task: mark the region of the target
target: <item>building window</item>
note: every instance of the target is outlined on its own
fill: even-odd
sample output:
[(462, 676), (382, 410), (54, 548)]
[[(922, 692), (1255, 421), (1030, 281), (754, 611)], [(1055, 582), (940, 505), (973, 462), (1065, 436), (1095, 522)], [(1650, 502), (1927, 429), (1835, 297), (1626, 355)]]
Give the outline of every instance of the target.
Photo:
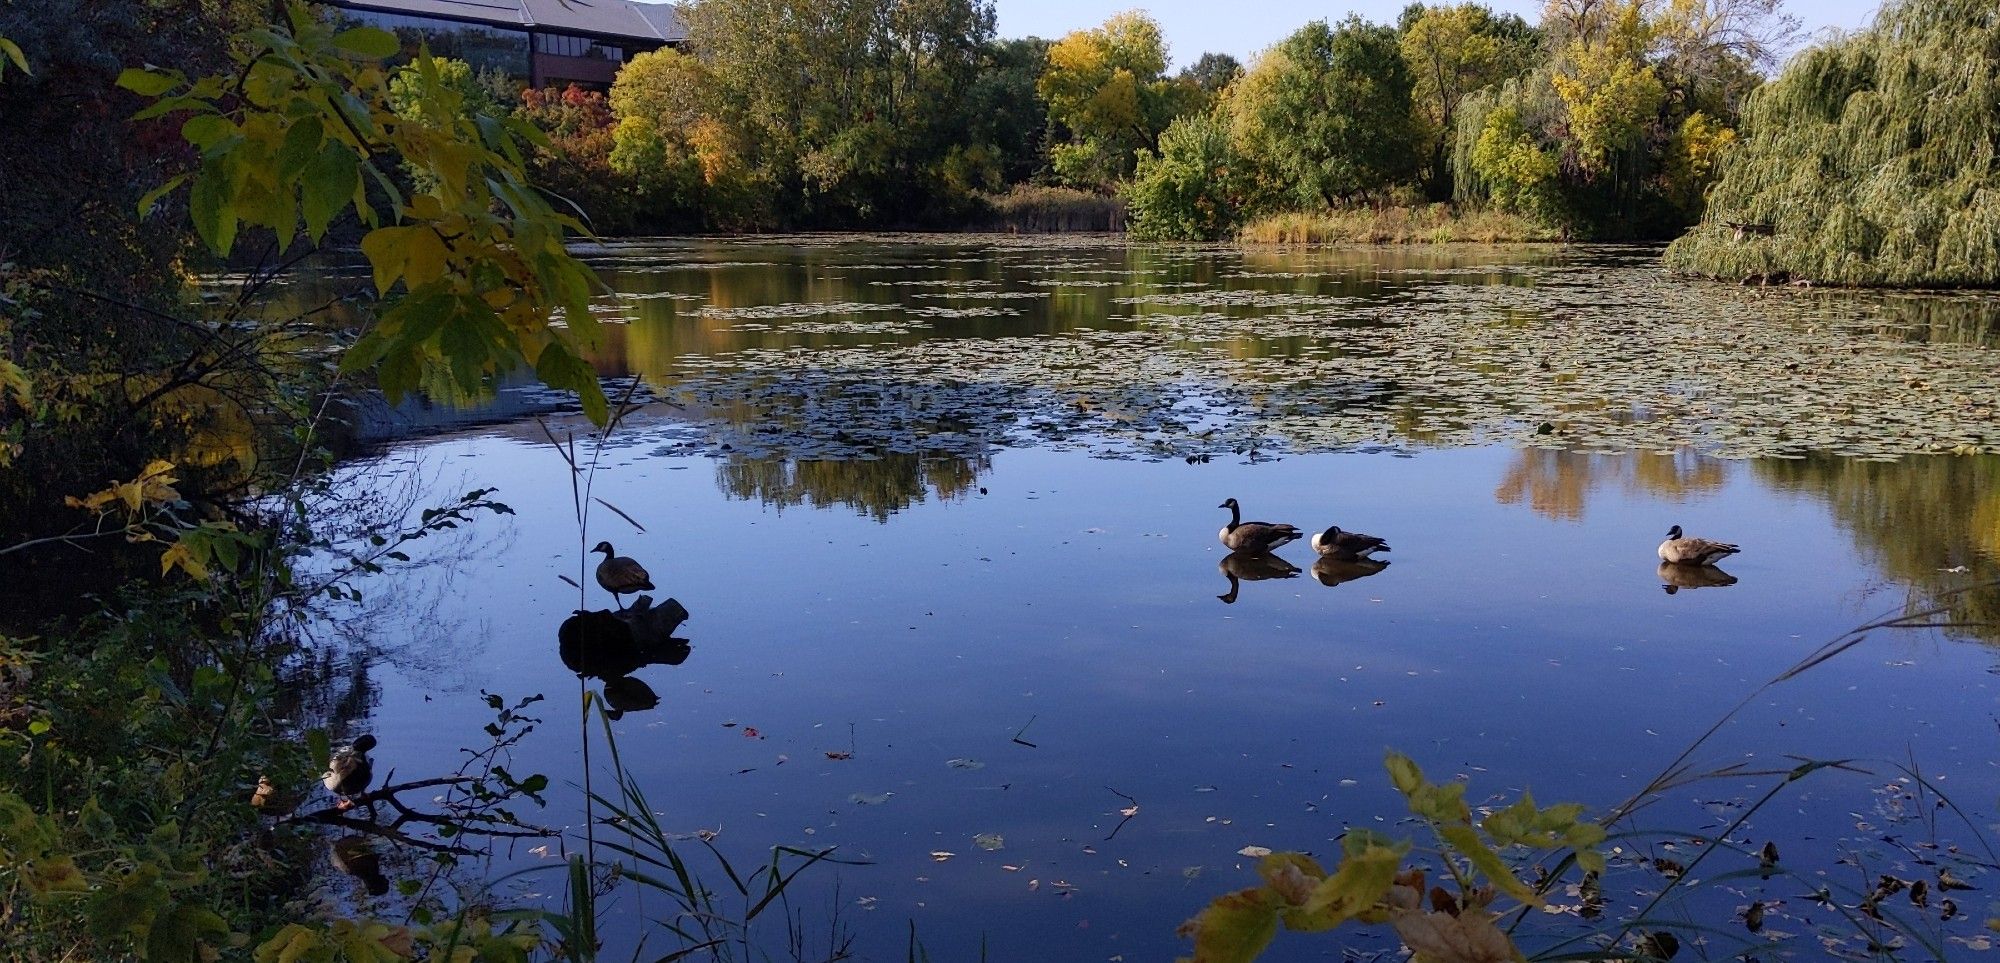
[(433, 56), (463, 60), (479, 71), (495, 70), (522, 82), (529, 77), (529, 35), (523, 31), (416, 16), (360, 10), (343, 10), (338, 15), (345, 23), (375, 27), (395, 33), (403, 45), (405, 57), (412, 57), (426, 44)]
[(535, 49), (540, 53), (557, 56), (606, 60), (621, 64), (625, 58), (625, 51), (619, 46), (592, 41), (588, 38), (543, 32), (535, 34)]

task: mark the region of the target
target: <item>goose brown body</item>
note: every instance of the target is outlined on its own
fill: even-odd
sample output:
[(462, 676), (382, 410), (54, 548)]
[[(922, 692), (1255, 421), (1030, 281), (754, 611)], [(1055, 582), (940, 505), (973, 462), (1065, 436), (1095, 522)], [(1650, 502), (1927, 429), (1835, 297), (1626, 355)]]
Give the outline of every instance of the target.
[(1219, 506), (1231, 510), (1231, 522), (1219, 531), (1218, 536), (1221, 542), (1233, 552), (1252, 554), (1267, 554), (1302, 537), (1303, 533), (1293, 525), (1256, 521), (1242, 522), (1240, 508), (1236, 499), (1230, 498)]
[(1658, 557), (1664, 562), (1681, 565), (1707, 566), (1714, 565), (1721, 559), (1740, 552), (1740, 548), (1734, 544), (1693, 537), (1685, 537), (1680, 526), (1674, 525), (1658, 548)]
[(598, 565), (595, 571), (595, 577), (600, 586), (612, 594), (615, 602), (623, 609), (621, 595), (655, 590), (649, 574), (636, 559), (617, 555), (608, 540), (600, 543), (591, 551), (604, 553), (605, 557)]
[(1337, 526), (1331, 526), (1326, 530), (1313, 536), (1309, 545), (1321, 556), (1349, 560), (1362, 559), (1377, 551), (1390, 551), (1391, 547), (1381, 538), (1356, 532), (1343, 531)]

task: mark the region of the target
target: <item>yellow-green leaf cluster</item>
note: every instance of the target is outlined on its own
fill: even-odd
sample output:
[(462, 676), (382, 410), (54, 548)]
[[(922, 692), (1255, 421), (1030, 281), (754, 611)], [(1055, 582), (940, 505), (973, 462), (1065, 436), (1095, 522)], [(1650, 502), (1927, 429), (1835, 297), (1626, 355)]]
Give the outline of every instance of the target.
[[(585, 233), (580, 221), (559, 212), (528, 182), (522, 145), (543, 142), (531, 124), (472, 112), (444, 62), (426, 55), (395, 72), (381, 62), (400, 48), (393, 34), (365, 27), (335, 31), (303, 3), (292, 6), (289, 27), (252, 31), (236, 76), (189, 79), (169, 70), (127, 70), (120, 85), (154, 101), (139, 117), (186, 115), (180, 133), (202, 156), (189, 184), (189, 210), (198, 234), (217, 254), (228, 255), (243, 227), (270, 230), (282, 248), (301, 238), (320, 244), (336, 219), (350, 212), (367, 231), (360, 242), (386, 306), (342, 361), (344, 370), (372, 369), (392, 402), (418, 388), (448, 399), (489, 394), (499, 375), (529, 367), (551, 386), (577, 391), (590, 418), (602, 424), (609, 416), (601, 387), (579, 350), (598, 335), (587, 301), (598, 288), (593, 272), (566, 252), (565, 236)], [(392, 162), (409, 169), (418, 187), (407, 195), (387, 173)], [(142, 211), (181, 183), (177, 178), (141, 202)]]

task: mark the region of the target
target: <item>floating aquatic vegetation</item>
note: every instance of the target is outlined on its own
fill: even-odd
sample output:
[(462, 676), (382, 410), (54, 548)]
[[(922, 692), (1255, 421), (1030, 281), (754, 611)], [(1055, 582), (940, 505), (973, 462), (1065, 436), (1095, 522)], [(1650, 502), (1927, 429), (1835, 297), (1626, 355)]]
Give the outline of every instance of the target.
[[(1262, 289), (1192, 290), (1107, 300), (1103, 324), (993, 339), (938, 339), (884, 345), (778, 349), (754, 346), (682, 358), (668, 391), (695, 411), (743, 407), (761, 413), (753, 428), (714, 424), (699, 443), (759, 454), (840, 457), (896, 451), (978, 455), (999, 444), (1081, 448), (1106, 456), (1155, 458), (1231, 450), (1272, 454), (1373, 447), (1472, 445), (1498, 441), (1575, 451), (1698, 450), (1726, 457), (1795, 457), (1812, 451), (1883, 460), (1926, 451), (1985, 451), (2000, 446), (2000, 369), (1987, 342), (1929, 341), (1898, 322), (1901, 301), (1691, 285), (1671, 280), (1641, 256), (1616, 250), (1519, 268), (1441, 268), (1367, 298)], [(922, 300), (1045, 298), (1046, 290), (984, 289), (970, 292), (910, 291), (903, 305), (832, 302), (708, 310), (710, 316), (778, 320), (901, 308), (911, 317), (989, 316), (985, 310), (921, 305)], [(904, 320), (781, 325), (785, 331), (849, 334), (922, 333)]]
[(733, 307), (707, 306), (701, 310), (702, 317), (725, 320), (765, 320), (803, 318), (820, 316), (898, 310), (899, 306), (894, 304), (854, 302), (803, 302), (797, 303)]

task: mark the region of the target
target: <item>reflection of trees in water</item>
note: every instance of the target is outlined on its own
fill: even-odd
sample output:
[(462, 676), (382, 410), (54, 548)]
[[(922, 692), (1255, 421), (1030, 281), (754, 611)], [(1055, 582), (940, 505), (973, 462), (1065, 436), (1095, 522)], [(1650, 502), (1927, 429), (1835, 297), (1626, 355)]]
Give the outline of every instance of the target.
[(889, 453), (869, 460), (815, 460), (735, 455), (717, 464), (717, 486), (730, 498), (756, 501), (781, 509), (807, 503), (817, 506), (844, 505), (884, 523), (891, 514), (926, 500), (933, 492), (940, 500), (958, 500), (977, 488), (978, 478), (991, 467), (989, 458), (927, 454)]
[(1801, 460), (1756, 461), (1755, 471), (1777, 488), (1823, 498), (1837, 520), (1851, 532), (1857, 547), (1885, 576), (1910, 586), (1910, 610), (1947, 605), (1953, 622), (1984, 623), (1979, 627), (1947, 629), (1947, 634), (2000, 643), (2000, 588), (1980, 588), (1942, 599), (1945, 592), (2000, 578), (2000, 456), (1913, 456), (1896, 462), (1872, 462), (1817, 456)]
[(1658, 454), (1606, 455), (1557, 450), (1523, 449), (1517, 455), (1495, 492), (1496, 501), (1510, 505), (1526, 503), (1534, 513), (1557, 520), (1575, 520), (1583, 518), (1589, 495), (1614, 484), (1624, 491), (1678, 499), (1694, 493), (1718, 490), (1726, 481), (1726, 469), (1722, 461), (1689, 453), (1669, 455)]
[[(2000, 299), (1983, 296), (1909, 293), (1887, 295), (1865, 302), (1869, 310), (1865, 316), (1886, 336), (1911, 342), (1989, 347), (2000, 346)], [(1842, 300), (1853, 297), (1848, 291), (1821, 296), (1829, 308), (1840, 306)]]

